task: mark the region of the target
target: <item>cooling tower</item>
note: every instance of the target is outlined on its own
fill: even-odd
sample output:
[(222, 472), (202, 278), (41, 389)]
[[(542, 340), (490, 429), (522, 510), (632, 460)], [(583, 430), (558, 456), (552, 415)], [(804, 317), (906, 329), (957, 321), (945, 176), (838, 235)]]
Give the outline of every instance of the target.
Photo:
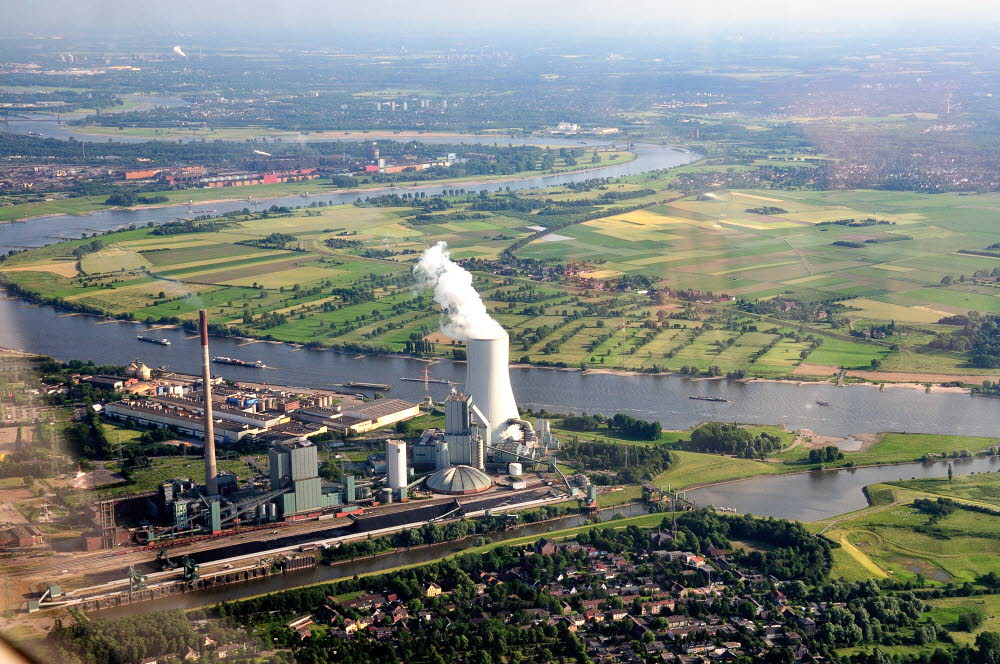
[(507, 420), (519, 417), (509, 378), (509, 338), (506, 332), (494, 338), (470, 338), (467, 343), (467, 376), (464, 391), (469, 394), (473, 403), (489, 421), (493, 445), (497, 444), (509, 427)]

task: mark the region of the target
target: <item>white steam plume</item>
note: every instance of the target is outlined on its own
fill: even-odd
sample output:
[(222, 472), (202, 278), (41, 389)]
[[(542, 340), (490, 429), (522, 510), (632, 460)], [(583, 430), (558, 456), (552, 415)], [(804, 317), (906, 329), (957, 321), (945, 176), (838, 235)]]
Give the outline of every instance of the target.
[(504, 330), (498, 322), (491, 318), (479, 294), (473, 287), (473, 275), (450, 259), (446, 242), (441, 241), (426, 250), (413, 270), (420, 287), (433, 289), (435, 302), (446, 312), (447, 320), (441, 324), (441, 332), (454, 339), (465, 340), (472, 338), (496, 338), (504, 335)]
[(172, 51), (176, 54), (183, 57), (188, 57), (187, 55), (182, 49), (180, 45), (175, 45), (177, 46), (173, 46)]

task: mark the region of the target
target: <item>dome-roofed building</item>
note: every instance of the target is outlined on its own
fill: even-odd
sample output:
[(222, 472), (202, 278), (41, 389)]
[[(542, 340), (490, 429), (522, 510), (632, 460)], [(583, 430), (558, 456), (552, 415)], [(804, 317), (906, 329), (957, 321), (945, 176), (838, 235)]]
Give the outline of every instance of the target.
[(479, 493), (488, 490), (492, 484), (490, 478), (483, 472), (470, 466), (462, 465), (456, 465), (439, 470), (428, 477), (426, 481), (427, 488), (436, 493), (451, 495), (462, 495)]

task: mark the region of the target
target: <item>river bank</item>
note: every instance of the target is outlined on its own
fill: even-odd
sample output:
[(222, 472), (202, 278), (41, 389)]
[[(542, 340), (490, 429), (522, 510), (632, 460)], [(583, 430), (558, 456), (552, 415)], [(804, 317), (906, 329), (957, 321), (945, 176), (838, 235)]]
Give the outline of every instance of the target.
[[(511, 365), (510, 373), (516, 399), (522, 408), (553, 413), (623, 413), (642, 419), (659, 421), (665, 429), (687, 429), (709, 420), (765, 425), (778, 424), (793, 430), (808, 428), (820, 435), (841, 436), (876, 431), (920, 431), (932, 434), (995, 436), (995, 402), (949, 391), (928, 393), (915, 389), (883, 390), (851, 389), (824, 382), (798, 384), (785, 381), (694, 380), (678, 374), (621, 376), (610, 373), (583, 374), (578, 368), (557, 368)], [(135, 336), (141, 327), (133, 321), (122, 323), (91, 315), (68, 315), (52, 306), (39, 306), (18, 298), (0, 299), (0, 345), (66, 360), (93, 360), (98, 364), (126, 365), (138, 358), (153, 367), (194, 374), (200, 372), (200, 355), (197, 340), (190, 339), (190, 332), (179, 326), (160, 327), (156, 334), (173, 342), (171, 346), (138, 343)], [(212, 353), (266, 364), (265, 381), (320, 389), (355, 379), (392, 385), (392, 397), (417, 402), (425, 398), (424, 383), (400, 381), (399, 377), (422, 376), (429, 360), (401, 355), (360, 355), (355, 352), (332, 352), (284, 343), (249, 343), (242, 337), (212, 337)], [(431, 377), (449, 384), (428, 384), (429, 393), (437, 402), (445, 399), (453, 384), (458, 390), (466, 379), (466, 364), (447, 358), (433, 362)], [(261, 371), (226, 365), (219, 375), (236, 380), (261, 381)], [(688, 399), (692, 395), (719, 397), (723, 402)], [(816, 401), (827, 401), (831, 407), (818, 406)]]
[[(247, 200), (249, 196), (263, 193), (263, 199), (278, 197), (306, 195), (310, 198), (331, 195), (385, 193), (420, 190), (430, 185), (458, 185), (481, 186), (519, 182), (553, 175), (590, 173), (632, 162), (638, 157), (635, 152), (621, 150), (626, 157), (607, 164), (592, 166), (571, 167), (542, 172), (528, 171), (491, 178), (472, 176), (396, 184), (374, 183), (353, 188), (322, 189), (318, 192), (308, 190), (309, 182), (297, 183), (292, 187), (270, 193), (276, 187), (280, 189), (284, 185), (253, 185), (229, 188), (233, 195), (221, 198), (203, 199), (196, 195), (201, 192), (213, 192), (217, 190), (204, 188), (157, 192), (172, 198), (185, 198), (199, 205), (221, 204)], [(74, 216), (85, 216), (106, 210), (132, 211), (153, 210), (178, 207), (188, 205), (185, 201), (173, 200), (160, 204), (139, 205), (124, 207), (104, 204), (95, 200), (89, 201), (84, 199), (98, 199), (103, 197), (81, 197), (76, 199), (58, 199), (52, 203), (79, 202), (81, 207), (87, 203), (93, 203), (89, 209), (77, 211), (45, 212), (11, 217), (9, 211), (19, 205), (9, 206), (0, 210), (0, 224), (19, 223), (67, 214)], [(45, 203), (24, 203), (23, 205), (49, 205)], [(271, 187), (269, 191), (262, 191), (257, 187)], [(314, 179), (311, 183), (314, 189), (319, 185)], [(256, 200), (251, 204), (261, 204), (263, 200)], [(295, 193), (299, 189), (303, 190), (302, 194)], [(192, 211), (190, 216), (199, 213)]]
[[(430, 357), (396, 352), (390, 353), (369, 353), (353, 350), (349, 350), (243, 335), (220, 335), (213, 332), (212, 337), (239, 340), (245, 345), (252, 343), (264, 343), (284, 345), (294, 349), (308, 348), (313, 351), (326, 351), (354, 356), (403, 358), (421, 362), (438, 362), (445, 360), (464, 365), (465, 360), (453, 360), (445, 355)], [(515, 369), (547, 370), (561, 372), (577, 372), (580, 376), (601, 375), (624, 377), (642, 376), (653, 377), (683, 375), (676, 372), (645, 372), (602, 368), (581, 370), (577, 367), (558, 367), (512, 361), (508, 367)], [(2, 273), (0, 275), (0, 292), (7, 297), (19, 298), (40, 306), (50, 306), (71, 315), (98, 319), (101, 323), (112, 322), (134, 325), (145, 325), (145, 323), (132, 319), (70, 309), (46, 301), (46, 297), (26, 291), (12, 296), (3, 289)], [(914, 389), (929, 393), (971, 394), (970, 388), (911, 382), (894, 383), (883, 380), (872, 379), (872, 382), (851, 382), (842, 386), (886, 387)], [(684, 376), (692, 383), (734, 380), (749, 385), (757, 383), (772, 383), (793, 385), (799, 387), (834, 383), (830, 380), (804, 380), (800, 377), (776, 378), (765, 378), (749, 377), (741, 379), (730, 379), (723, 376)], [(982, 380), (1000, 381), (1000, 376), (942, 376), (952, 381), (967, 378), (975, 379), (964, 382), (981, 384)], [(144, 328), (139, 332), (173, 329), (185, 329), (182, 325), (154, 323)], [(891, 376), (900, 376), (897, 371)]]
[[(918, 389), (922, 391), (943, 392), (958, 394), (971, 394), (971, 388), (939, 384), (959, 381), (969, 384), (981, 384), (986, 380), (993, 382), (1000, 382), (1000, 375), (981, 375), (911, 374), (886, 371), (884, 375), (873, 371), (859, 372), (847, 371), (848, 376), (852, 376), (856, 373), (864, 373), (867, 377), (844, 385), (895, 388)], [(750, 376), (738, 379), (730, 379), (724, 376), (691, 376), (692, 382), (727, 380), (738, 380), (746, 384), (763, 383), (782, 383), (802, 386), (820, 384), (836, 384), (835, 378), (818, 376), (811, 380), (801, 376), (790, 375), (782, 378), (765, 378)], [(619, 369), (597, 368), (588, 368), (582, 371), (582, 375), (601, 374), (620, 376), (655, 376), (676, 375), (676, 372), (667, 371), (659, 372), (650, 372)], [(917, 382), (919, 379), (933, 377), (936, 381)], [(575, 368), (563, 368), (567, 370), (580, 370)]]

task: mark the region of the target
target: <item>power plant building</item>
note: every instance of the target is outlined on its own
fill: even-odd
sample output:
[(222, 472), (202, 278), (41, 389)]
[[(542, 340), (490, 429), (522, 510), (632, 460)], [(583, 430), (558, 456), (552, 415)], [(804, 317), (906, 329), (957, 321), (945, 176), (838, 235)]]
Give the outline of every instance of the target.
[(316, 445), (306, 439), (302, 438), (290, 441), (277, 443), (269, 450), (269, 471), (272, 490), (287, 489), (278, 499), (281, 513), (285, 516), (292, 514), (318, 510), (339, 505), (341, 496), (339, 491), (332, 486), (325, 486), (318, 474), (318, 458)]
[(492, 486), (492, 482), (488, 476), (480, 470), (464, 465), (458, 465), (437, 471), (427, 478), (426, 485), (432, 492), (450, 495), (466, 495), (484, 492)]
[(444, 438), (446, 442), (449, 461), (450, 465), (464, 464), (481, 470), (485, 465), (486, 448), (490, 445), (492, 431), (489, 422), (476, 405), (473, 404), (470, 395), (454, 393), (448, 396), (445, 403), (445, 427)]

